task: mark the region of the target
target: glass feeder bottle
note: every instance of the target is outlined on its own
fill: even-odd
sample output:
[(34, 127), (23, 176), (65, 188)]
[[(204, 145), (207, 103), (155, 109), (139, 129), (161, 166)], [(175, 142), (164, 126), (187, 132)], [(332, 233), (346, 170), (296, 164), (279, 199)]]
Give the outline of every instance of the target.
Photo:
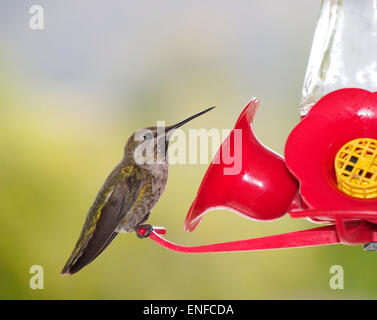
[(322, 0), (319, 16), (312, 45), (302, 91), (302, 98), (300, 106), (300, 115), (305, 116), (316, 102), (326, 94), (341, 88), (359, 88), (377, 92), (377, 0)]

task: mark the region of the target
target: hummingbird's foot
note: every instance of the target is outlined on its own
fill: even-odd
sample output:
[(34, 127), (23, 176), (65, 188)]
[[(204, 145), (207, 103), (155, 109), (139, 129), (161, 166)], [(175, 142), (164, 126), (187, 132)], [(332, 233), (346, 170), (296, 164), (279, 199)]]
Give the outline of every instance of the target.
[(149, 235), (153, 232), (153, 228), (152, 226), (148, 224), (143, 224), (145, 225), (140, 225), (135, 228), (136, 233), (137, 237), (141, 239), (149, 237)]

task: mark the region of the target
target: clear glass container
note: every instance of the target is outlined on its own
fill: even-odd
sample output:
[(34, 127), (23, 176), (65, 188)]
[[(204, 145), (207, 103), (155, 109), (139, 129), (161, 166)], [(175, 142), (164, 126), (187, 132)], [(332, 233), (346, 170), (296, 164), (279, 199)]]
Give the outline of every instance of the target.
[(301, 116), (305, 116), (313, 105), (322, 97), (328, 93), (341, 88), (360, 88), (372, 91), (377, 91), (377, 0), (322, 0), (319, 17), (314, 36), (303, 87), (300, 109)]

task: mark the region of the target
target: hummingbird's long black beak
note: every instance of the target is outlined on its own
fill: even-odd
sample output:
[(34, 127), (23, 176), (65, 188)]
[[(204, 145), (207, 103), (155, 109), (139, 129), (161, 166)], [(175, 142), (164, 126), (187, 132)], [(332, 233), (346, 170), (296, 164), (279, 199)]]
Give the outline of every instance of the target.
[(166, 128), (166, 132), (168, 137), (172, 136), (171, 135), (174, 131), (175, 130), (183, 125), (188, 122), (206, 113), (215, 108), (215, 106), (207, 109), (189, 117), (182, 121), (174, 125), (167, 127)]

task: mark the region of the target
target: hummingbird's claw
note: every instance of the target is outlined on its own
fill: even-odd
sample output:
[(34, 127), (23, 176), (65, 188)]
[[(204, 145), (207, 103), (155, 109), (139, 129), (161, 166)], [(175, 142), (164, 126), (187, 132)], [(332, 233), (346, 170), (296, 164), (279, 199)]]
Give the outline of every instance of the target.
[(148, 224), (143, 224), (145, 225), (140, 225), (134, 229), (136, 229), (136, 234), (138, 238), (143, 239), (149, 237), (149, 235), (153, 232), (153, 228), (152, 226)]

